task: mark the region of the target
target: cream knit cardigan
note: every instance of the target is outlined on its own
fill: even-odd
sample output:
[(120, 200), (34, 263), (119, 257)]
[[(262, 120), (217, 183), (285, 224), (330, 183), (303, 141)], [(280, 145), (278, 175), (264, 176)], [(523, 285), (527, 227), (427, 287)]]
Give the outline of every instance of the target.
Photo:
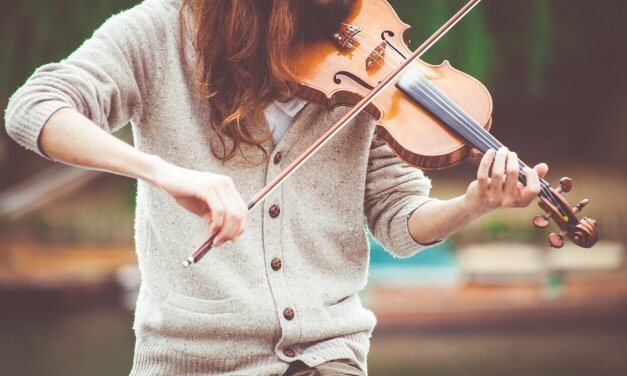
[[(410, 214), (429, 199), (430, 181), (417, 169), (406, 166), (397, 159), (386, 145), (373, 140), (374, 121), (366, 115), (360, 115), (258, 208), (250, 213), (247, 228), (240, 240), (211, 251), (198, 265), (185, 270), (179, 263), (209, 236), (203, 220), (181, 208), (169, 195), (143, 181), (138, 181), (135, 240), (142, 280), (135, 316), (136, 345), (132, 375), (259, 375), (282, 374), (295, 359), (312, 366), (337, 358), (355, 359), (365, 370), (370, 337), (376, 321), (372, 312), (363, 308), (357, 294), (367, 282), (369, 251), (364, 223), (389, 251), (399, 257), (409, 256), (425, 247), (412, 240), (406, 223)], [(203, 133), (208, 128), (210, 109), (198, 96), (191, 78), (195, 60), (190, 48), (182, 48), (178, 41), (179, 0), (148, 0), (111, 18), (88, 40), (65, 60), (39, 68), (11, 99), (5, 115), (7, 131), (19, 144), (41, 154), (37, 142), (41, 128), (53, 113), (64, 106), (74, 108), (111, 133), (131, 121), (135, 147), (184, 167), (231, 176), (244, 199), (251, 198), (347, 110), (342, 106), (330, 112), (315, 104), (306, 104), (283, 139), (275, 146), (270, 140), (265, 146), (271, 153), (268, 162), (254, 167), (241, 157), (224, 163), (215, 158)], [(268, 211), (275, 204), (281, 211), (275, 218)], [(280, 258), (282, 266), (274, 271), (271, 260)], [(286, 307), (294, 311), (293, 319), (284, 314)]]

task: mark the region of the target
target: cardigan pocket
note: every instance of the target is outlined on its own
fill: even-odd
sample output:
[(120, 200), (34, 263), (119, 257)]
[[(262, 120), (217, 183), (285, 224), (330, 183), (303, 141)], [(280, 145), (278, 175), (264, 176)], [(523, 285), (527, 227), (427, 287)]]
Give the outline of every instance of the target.
[(207, 300), (189, 296), (178, 293), (172, 290), (168, 290), (166, 298), (166, 303), (176, 308), (187, 311), (204, 314), (232, 313), (242, 304), (238, 299), (232, 298), (220, 300)]

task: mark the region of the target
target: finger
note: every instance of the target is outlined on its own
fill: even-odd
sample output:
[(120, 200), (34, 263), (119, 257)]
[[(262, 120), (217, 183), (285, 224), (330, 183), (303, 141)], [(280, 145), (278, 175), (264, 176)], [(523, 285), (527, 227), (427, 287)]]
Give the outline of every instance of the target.
[(224, 218), (224, 207), (216, 192), (212, 192), (205, 195), (205, 200), (209, 206), (210, 224), (210, 233), (215, 234), (219, 231), (223, 224)]
[(525, 207), (529, 205), (538, 195), (541, 187), (539, 178), (538, 174), (536, 170), (526, 167), (524, 170), (526, 178), (526, 186), (521, 191), (520, 206)]
[(479, 187), (483, 190), (485, 190), (489, 187), (490, 183), (489, 174), (490, 167), (494, 159), (496, 153), (493, 149), (489, 149), (484, 155), (481, 160), (477, 173), (477, 179)]
[(247, 208), (246, 211), (242, 214), (240, 218), (239, 225), (236, 230), (234, 236), (233, 241), (237, 241), (244, 231), (246, 227), (247, 219)]
[(534, 166), (534, 169), (537, 173), (539, 177), (543, 178), (547, 174), (548, 170), (548, 165), (545, 163), (541, 163)]
[(245, 228), (247, 215), (248, 215), (248, 208), (242, 197), (237, 190), (231, 179), (228, 185), (224, 192), (230, 198), (230, 202), (234, 204), (233, 211), (234, 209), (234, 215), (237, 225), (233, 230), (233, 241), (235, 241), (243, 232)]
[(237, 227), (236, 232), (233, 239), (233, 242), (236, 242), (241, 236), (244, 232), (246, 225), (246, 217), (242, 217), (244, 218), (240, 221), (240, 224), (238, 228)]
[(509, 152), (508, 155), (506, 165), (506, 173), (503, 191), (505, 196), (506, 200), (513, 202), (516, 198), (519, 170), (519, 163), (517, 155), (515, 152)]
[(235, 237), (236, 231), (239, 225), (237, 215), (237, 203), (233, 201), (229, 195), (225, 193), (223, 189), (218, 190), (218, 195), (225, 208), (224, 213), (224, 221), (214, 241), (215, 247), (219, 246), (225, 242), (231, 240)]
[(207, 224), (210, 230), (211, 233), (212, 231), (212, 223), (213, 225), (212, 213), (210, 209), (207, 209), (200, 215)]
[(502, 147), (497, 151), (492, 168), (491, 176), (490, 188), (493, 198), (498, 198), (502, 197), (506, 161), (509, 151), (506, 147)]

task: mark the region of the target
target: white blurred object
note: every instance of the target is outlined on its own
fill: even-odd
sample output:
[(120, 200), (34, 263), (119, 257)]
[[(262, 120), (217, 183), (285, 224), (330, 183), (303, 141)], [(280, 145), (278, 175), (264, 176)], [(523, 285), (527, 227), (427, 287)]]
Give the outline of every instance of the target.
[(545, 280), (548, 273), (548, 269), (542, 248), (533, 245), (512, 243), (486, 243), (467, 246), (459, 250), (458, 257), (460, 271), (466, 280), (471, 280), (475, 282), (496, 283), (502, 283), (526, 281), (539, 282)]
[(101, 172), (66, 166), (64, 165), (54, 165), (34, 175), (25, 181), (0, 193), (0, 218), (11, 220), (15, 220), (32, 212), (37, 209), (56, 201), (78, 190), (102, 174)]
[(625, 255), (625, 250), (623, 245), (618, 242), (600, 241), (593, 248), (587, 249), (581, 248), (568, 242), (562, 249), (552, 249), (548, 255), (548, 264), (551, 270), (568, 272), (603, 271), (617, 270), (621, 269), (624, 263)]
[(141, 275), (137, 265), (135, 264), (128, 264), (119, 268), (116, 274), (116, 279), (118, 283), (124, 290), (123, 301), (124, 306), (129, 310), (134, 311), (139, 291), (139, 287), (141, 282)]

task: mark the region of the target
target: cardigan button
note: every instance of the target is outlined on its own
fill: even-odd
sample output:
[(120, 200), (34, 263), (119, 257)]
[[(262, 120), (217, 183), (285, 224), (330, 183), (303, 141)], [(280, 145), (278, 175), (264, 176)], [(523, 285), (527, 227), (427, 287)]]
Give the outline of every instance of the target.
[(286, 308), (283, 313), (284, 316), (288, 321), (293, 319), (295, 315), (295, 311), (291, 308)]
[(282, 161), (283, 157), (283, 156), (281, 152), (277, 152), (274, 157), (274, 161), (273, 159), (275, 165), (279, 164)]
[(294, 350), (290, 348), (287, 348), (283, 350), (284, 355), (288, 357), (295, 357), (295, 355), (296, 355)]
[(272, 218), (274, 218), (278, 217), (280, 213), (280, 209), (278, 205), (274, 204), (276, 205), (272, 205), (269, 210), (269, 213)]
[(282, 262), (281, 259), (277, 258), (274, 258), (271, 262), (271, 268), (275, 271), (276, 271), (280, 270), (282, 266)]

